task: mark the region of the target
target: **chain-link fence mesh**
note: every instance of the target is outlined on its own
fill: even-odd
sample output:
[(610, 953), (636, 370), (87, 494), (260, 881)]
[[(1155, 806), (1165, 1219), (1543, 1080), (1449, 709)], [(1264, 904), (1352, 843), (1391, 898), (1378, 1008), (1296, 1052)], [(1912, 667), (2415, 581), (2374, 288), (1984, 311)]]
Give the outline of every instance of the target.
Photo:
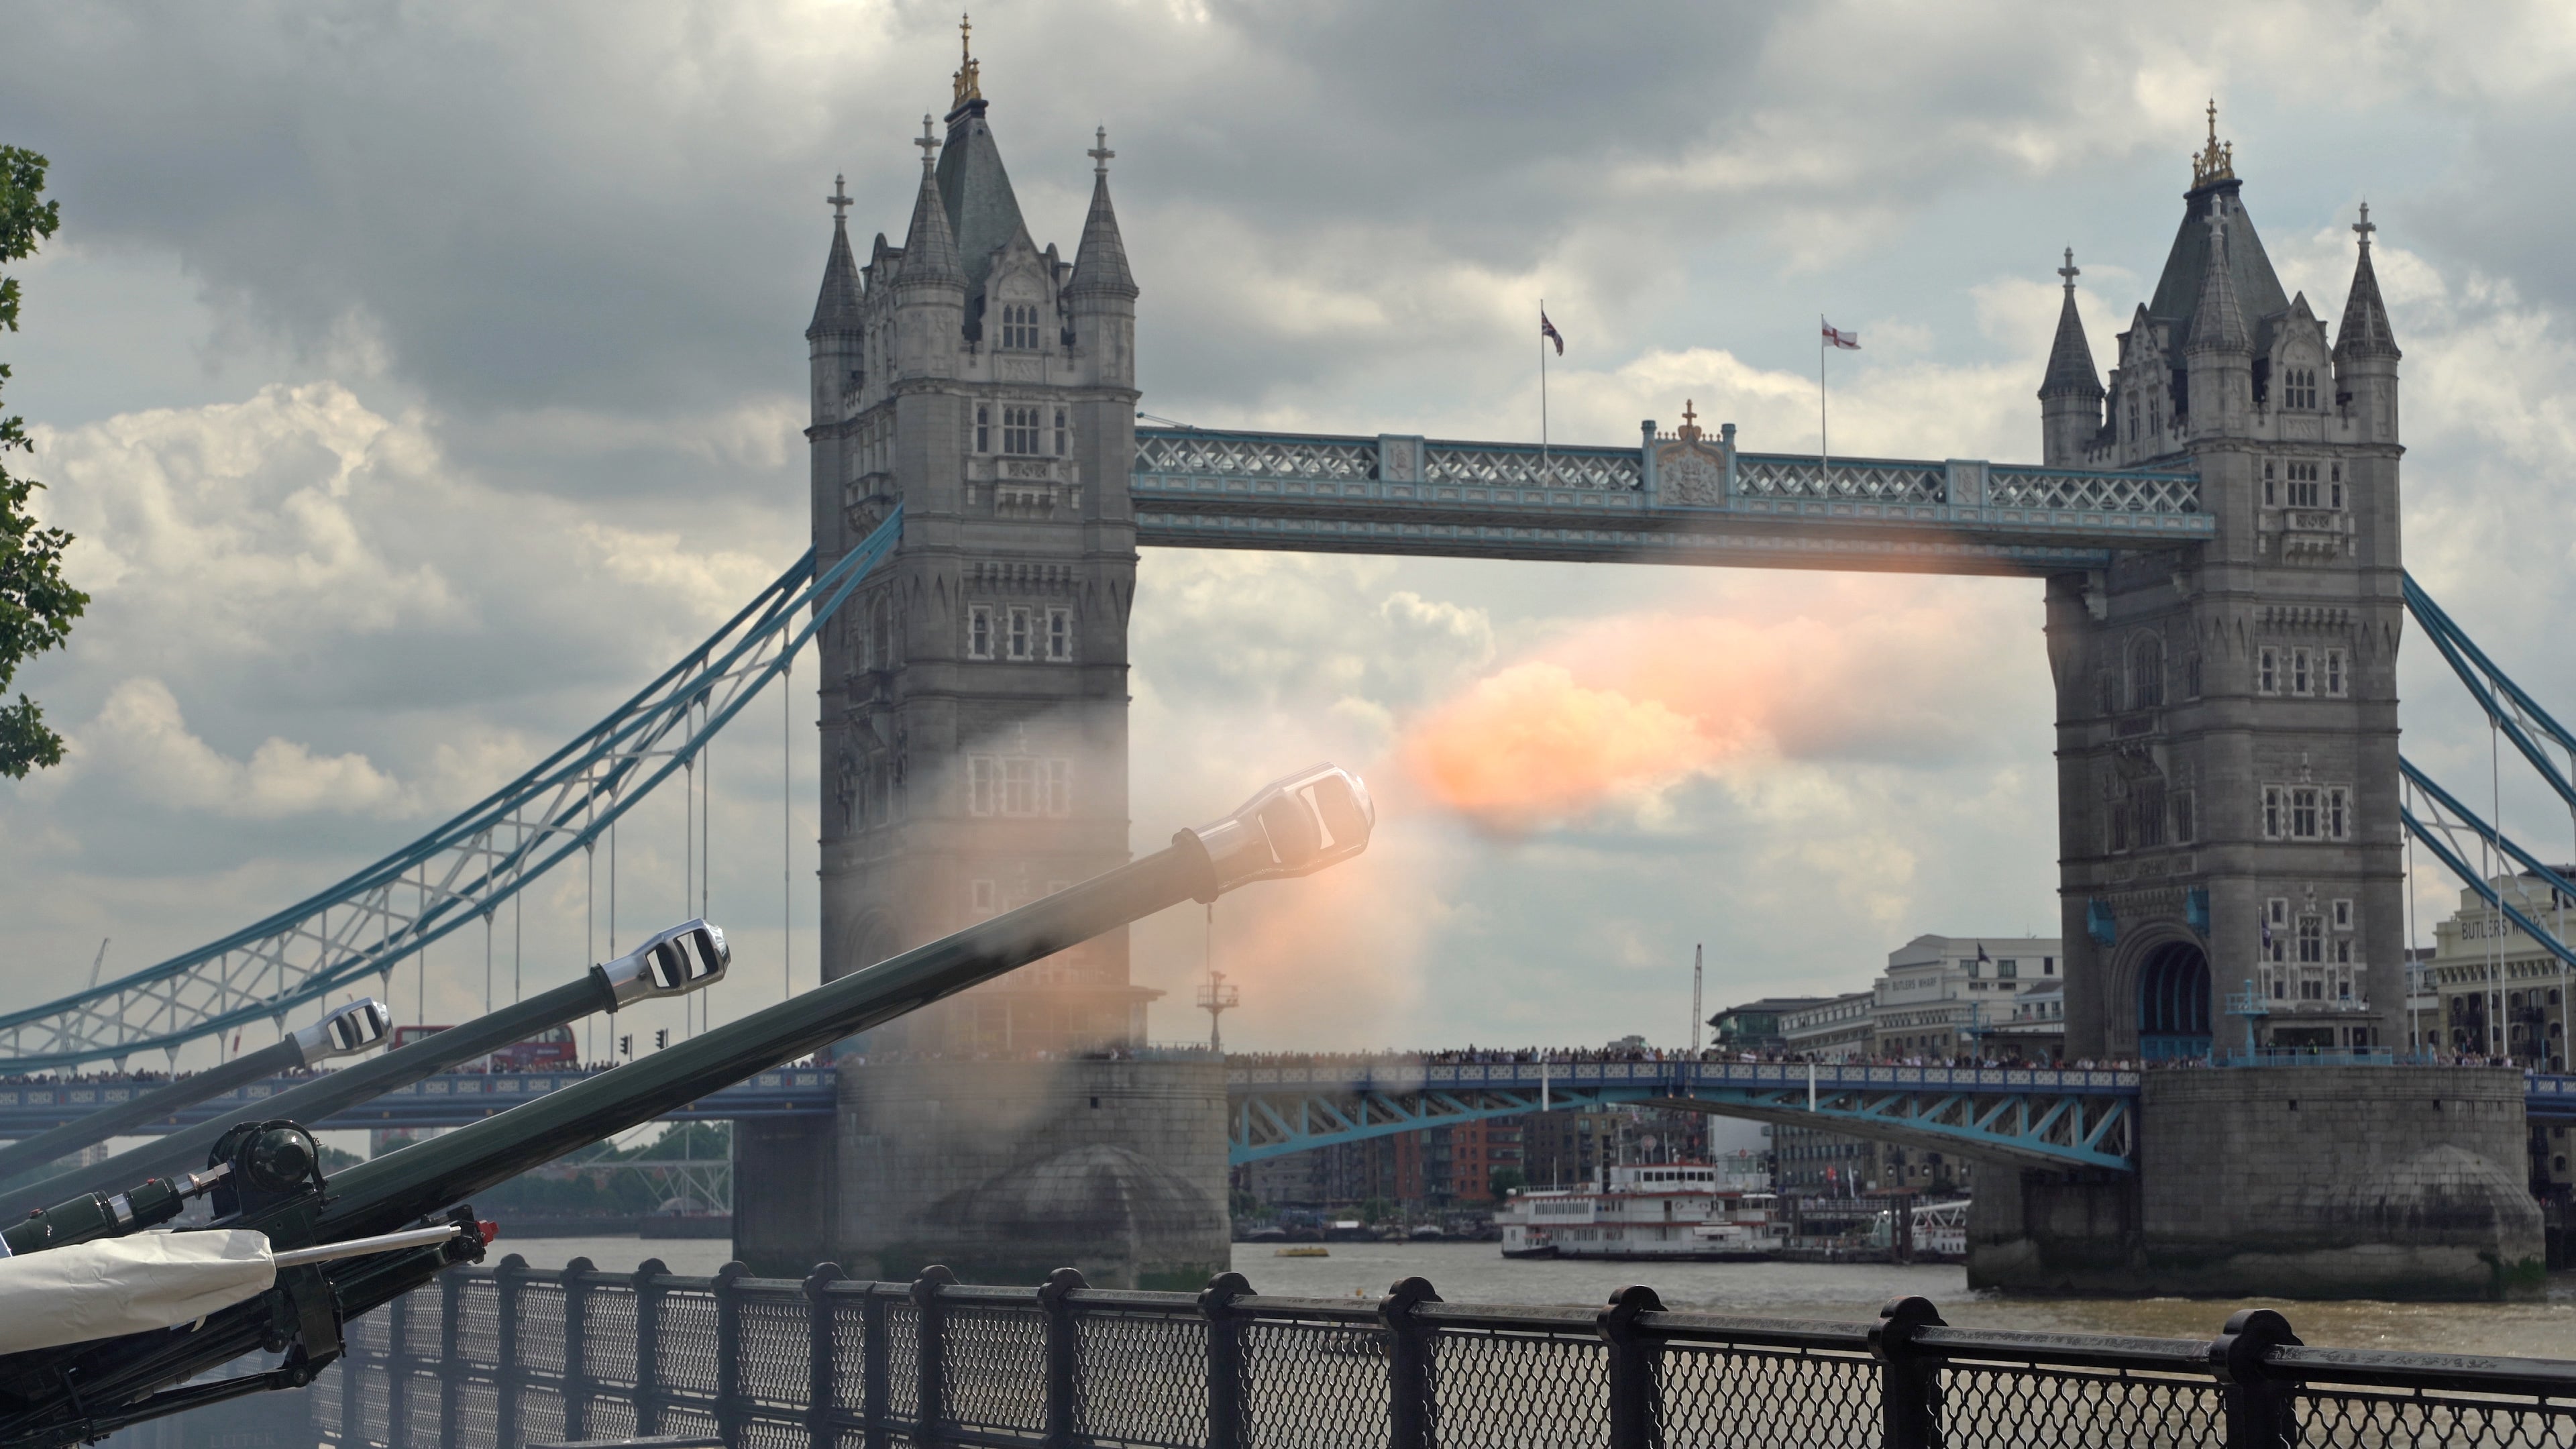
[[(1874, 1355), (1869, 1325), (1824, 1325), (1785, 1334), (1778, 1324), (1656, 1311), (1603, 1328), (1567, 1310), (1389, 1308), (1212, 1295), (1213, 1316), (1196, 1295), (935, 1289), (917, 1285), (598, 1274), (565, 1274), (468, 1270), (345, 1327), (345, 1352), (306, 1396), (317, 1438), (335, 1449), (518, 1449), (531, 1442), (654, 1434), (720, 1436), (739, 1449), (893, 1449), (923, 1440), (1093, 1449), (1434, 1449), (1768, 1449), (1931, 1449), (1940, 1444), (2036, 1449), (2228, 1449), (2261, 1442), (2268, 1449), (2576, 1449), (2576, 1363), (2485, 1364), (2377, 1353), (2360, 1378), (2317, 1355), (2272, 1359), (2274, 1378), (2223, 1383), (2206, 1344), (2069, 1335), (1942, 1335), (1928, 1348), (1896, 1334)], [(935, 1390), (938, 1423), (920, 1422)]]

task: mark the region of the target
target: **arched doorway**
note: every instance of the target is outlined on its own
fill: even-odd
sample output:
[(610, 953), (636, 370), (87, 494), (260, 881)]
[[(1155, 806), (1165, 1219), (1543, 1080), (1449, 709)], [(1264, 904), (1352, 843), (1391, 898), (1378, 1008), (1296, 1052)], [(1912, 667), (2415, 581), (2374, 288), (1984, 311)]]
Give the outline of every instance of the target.
[(2178, 940), (2153, 949), (2141, 965), (2138, 976), (2138, 1014), (2140, 1055), (2146, 1060), (2168, 1060), (2209, 1056), (2212, 1045), (2212, 989), (2206, 956), (2198, 945)]

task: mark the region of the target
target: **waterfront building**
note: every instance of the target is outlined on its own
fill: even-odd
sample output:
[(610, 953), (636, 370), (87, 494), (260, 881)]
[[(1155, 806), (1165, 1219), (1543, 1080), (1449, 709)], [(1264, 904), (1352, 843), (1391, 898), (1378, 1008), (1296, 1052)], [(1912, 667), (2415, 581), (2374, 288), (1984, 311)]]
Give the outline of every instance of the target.
[(1871, 1056), (1875, 1048), (1874, 1007), (1877, 993), (1869, 989), (1816, 1000), (1811, 1005), (1784, 1012), (1780, 1018), (1784, 1051), (1797, 1058), (1824, 1062), (1844, 1062)]
[[(2435, 1051), (2509, 1060), (2528, 1069), (2558, 1072), (2566, 1070), (2566, 998), (2575, 985), (2565, 965), (2472, 889), (2461, 888), (2456, 912), (2434, 926), (2435, 943), (2423, 971), (2438, 1002)], [(2500, 898), (2563, 938), (2576, 918), (2576, 904), (2529, 872), (2496, 876), (2488, 883)], [(2576, 867), (2554, 867), (2564, 879)]]
[(2043, 982), (2038, 988), (2017, 993), (2008, 1020), (1986, 1029), (1982, 1036), (1983, 1055), (1998, 1061), (2045, 1063), (2061, 1061), (2064, 1057), (2065, 1013), (2063, 982)]
[(1889, 954), (1887, 971), (1876, 984), (1872, 1020), (1875, 1056), (1942, 1062), (1981, 1055), (1978, 1044), (1983, 1032), (2009, 1021), (2020, 994), (2045, 987), (2060, 987), (2061, 942), (2054, 938), (1974, 938), (1926, 935), (1915, 938)]
[(1787, 1015), (1819, 1004), (1828, 998), (1802, 996), (1766, 998), (1720, 1011), (1707, 1021), (1714, 1031), (1713, 1045), (1725, 1051), (1765, 1053), (1787, 1049), (1782, 1025)]

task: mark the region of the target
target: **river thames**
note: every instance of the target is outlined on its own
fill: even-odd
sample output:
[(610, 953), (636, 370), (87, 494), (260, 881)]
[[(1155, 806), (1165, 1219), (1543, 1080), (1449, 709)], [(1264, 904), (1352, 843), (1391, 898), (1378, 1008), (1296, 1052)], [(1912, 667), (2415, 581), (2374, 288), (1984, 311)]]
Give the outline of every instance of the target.
[[(1888, 1298), (1910, 1294), (1932, 1299), (1952, 1325), (2208, 1338), (2238, 1306), (2277, 1307), (2309, 1345), (2576, 1359), (2576, 1274), (2555, 1276), (2544, 1300), (2508, 1304), (2419, 1304), (2370, 1301), (2021, 1299), (1971, 1295), (1959, 1265), (1594, 1263), (1505, 1260), (1491, 1243), (1334, 1243), (1325, 1258), (1283, 1258), (1268, 1244), (1236, 1244), (1233, 1264), (1259, 1291), (1292, 1296), (1376, 1296), (1401, 1277), (1422, 1276), (1449, 1301), (1543, 1304), (1598, 1304), (1627, 1283), (1646, 1283), (1671, 1307), (1765, 1315), (1867, 1321)], [(513, 1239), (503, 1237), (488, 1260), (513, 1251), (543, 1269), (586, 1255), (602, 1270), (623, 1271), (657, 1257), (675, 1274), (711, 1275), (727, 1260), (731, 1246), (723, 1240), (642, 1240), (634, 1237)]]

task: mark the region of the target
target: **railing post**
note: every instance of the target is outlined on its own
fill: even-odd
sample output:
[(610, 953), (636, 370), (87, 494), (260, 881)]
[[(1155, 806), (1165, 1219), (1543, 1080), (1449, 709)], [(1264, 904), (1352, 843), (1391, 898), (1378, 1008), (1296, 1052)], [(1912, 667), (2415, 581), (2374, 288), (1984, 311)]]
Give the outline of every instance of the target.
[(588, 1280), (596, 1265), (588, 1257), (576, 1257), (566, 1264), (560, 1275), (564, 1301), (563, 1388), (564, 1437), (568, 1442), (587, 1439), (592, 1395), (587, 1352), (589, 1307), (592, 1290)]
[(747, 1265), (737, 1260), (725, 1263), (711, 1282), (716, 1311), (716, 1355), (715, 1412), (718, 1436), (729, 1444), (740, 1443), (740, 1361), (741, 1309), (739, 1281), (749, 1273)]
[(888, 1423), (890, 1408), (886, 1299), (887, 1284), (869, 1283), (862, 1298), (863, 1326), (863, 1420), (865, 1449), (888, 1449), (891, 1437)]
[(1248, 1377), (1241, 1318), (1232, 1307), (1235, 1299), (1253, 1294), (1251, 1285), (1242, 1274), (1227, 1271), (1212, 1278), (1197, 1300), (1205, 1319), (1208, 1347), (1208, 1449), (1239, 1449), (1245, 1438)]
[(1878, 1321), (1870, 1330), (1868, 1347), (1882, 1369), (1882, 1449), (1938, 1449), (1941, 1443), (1938, 1371), (1936, 1362), (1913, 1348), (1913, 1333), (1923, 1327), (1946, 1326), (1934, 1305), (1921, 1297), (1908, 1296), (1892, 1300), (1883, 1307)]
[(1608, 1348), (1609, 1442), (1613, 1449), (1651, 1449), (1660, 1443), (1659, 1379), (1653, 1341), (1638, 1328), (1637, 1319), (1643, 1313), (1665, 1311), (1658, 1295), (1651, 1288), (1633, 1285), (1617, 1291), (1596, 1315), (1597, 1330)]
[(920, 1449), (934, 1449), (943, 1442), (946, 1416), (944, 1397), (944, 1312), (939, 1293), (940, 1287), (958, 1282), (952, 1271), (936, 1264), (925, 1267), (910, 1287), (910, 1296), (918, 1312), (916, 1356), (917, 1374), (916, 1419), (912, 1441)]
[(1399, 1280), (1379, 1303), (1379, 1315), (1389, 1335), (1390, 1449), (1430, 1449), (1436, 1432), (1430, 1337), (1435, 1330), (1417, 1320), (1415, 1310), (1422, 1304), (1442, 1301), (1428, 1280), (1417, 1276)]
[(835, 1361), (834, 1304), (828, 1288), (842, 1277), (838, 1264), (827, 1262), (816, 1265), (802, 1285), (809, 1304), (809, 1350), (808, 1429), (810, 1449), (835, 1449), (837, 1438), (837, 1377)]
[(519, 1318), (523, 1279), (528, 1265), (523, 1255), (512, 1253), (504, 1257), (493, 1273), (496, 1287), (496, 1360), (495, 1364), (496, 1440), (499, 1449), (513, 1449), (522, 1442), (518, 1432), (522, 1378), (518, 1354)]
[(455, 1428), (458, 1422), (459, 1387), (464, 1368), (459, 1337), (460, 1312), (465, 1274), (460, 1270), (441, 1274), (439, 1279), (442, 1309), (442, 1336), (444, 1350), (439, 1377), (440, 1427), (443, 1443), (454, 1444), (461, 1442)]
[[(1079, 1271), (1068, 1266), (1053, 1271), (1038, 1291), (1038, 1299), (1045, 1316), (1046, 1379), (1045, 1392), (1045, 1442), (1049, 1449), (1071, 1449), (1080, 1419), (1080, 1334), (1068, 1293), (1089, 1286)], [(1216, 1449), (1218, 1441), (1210, 1439), (1211, 1449)]]
[[(395, 1297), (386, 1307), (387, 1349), (384, 1367), (387, 1377), (387, 1449), (410, 1449), (412, 1438), (408, 1422), (410, 1381), (407, 1359), (412, 1298), (408, 1294)], [(357, 1439), (352, 1420), (352, 1432), (343, 1440), (343, 1444), (355, 1444)]]
[(2270, 1375), (2265, 1362), (2271, 1349), (2301, 1344), (2283, 1314), (2269, 1309), (2248, 1309), (2233, 1314), (2208, 1349), (2209, 1362), (2222, 1387), (2226, 1418), (2227, 1449), (2280, 1449), (2298, 1442), (2293, 1382)]
[(659, 1323), (665, 1289), (660, 1280), (669, 1273), (665, 1262), (653, 1257), (638, 1265), (633, 1278), (634, 1310), (637, 1339), (635, 1373), (635, 1433), (639, 1438), (661, 1434), (661, 1397), (659, 1351)]

